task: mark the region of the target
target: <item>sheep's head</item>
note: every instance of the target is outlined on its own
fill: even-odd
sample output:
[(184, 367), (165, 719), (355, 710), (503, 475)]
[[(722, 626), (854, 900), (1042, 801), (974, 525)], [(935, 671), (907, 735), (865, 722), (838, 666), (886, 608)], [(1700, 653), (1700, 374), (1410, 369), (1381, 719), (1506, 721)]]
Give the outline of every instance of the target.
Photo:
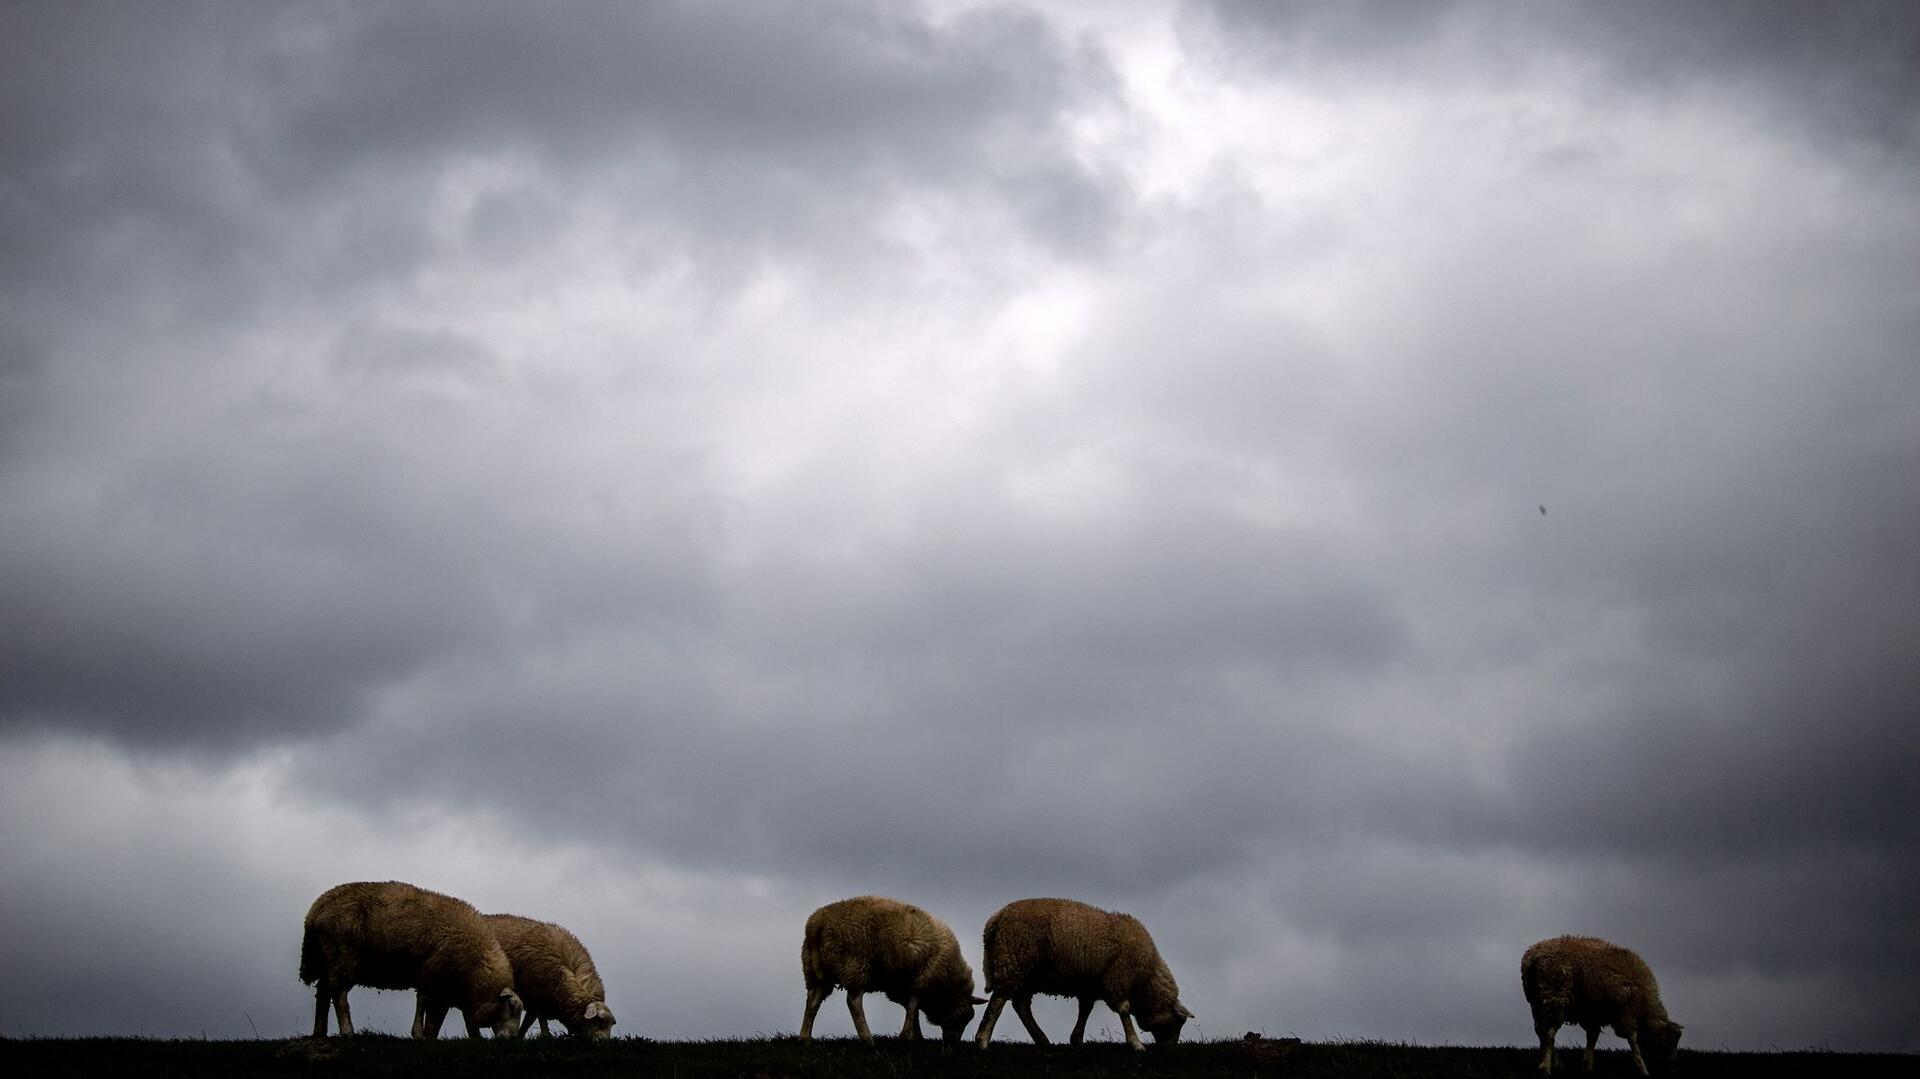
[(521, 999), (511, 988), (502, 988), (495, 997), (478, 1006), (472, 1018), (475, 1024), (491, 1027), (496, 1038), (518, 1038), (520, 1034), (520, 1022), (525, 1008)]
[(1186, 1021), (1194, 1016), (1176, 997), (1171, 1003), (1152, 1008), (1138, 1010), (1133, 1013), (1137, 1023), (1153, 1037), (1156, 1042), (1177, 1042)]
[(604, 1039), (610, 1037), (610, 1030), (616, 1020), (610, 1009), (602, 1001), (592, 1001), (587, 1004), (579, 1021), (568, 1024), (569, 1032), (594, 1039)]
[(1667, 1021), (1651, 1023), (1639, 1036), (1642, 1055), (1650, 1070), (1662, 1070), (1675, 1059), (1683, 1028), (1682, 1024)]
[(923, 1005), (922, 1010), (929, 1020), (941, 1028), (944, 1042), (956, 1045), (965, 1035), (966, 1030), (973, 1020), (976, 1005), (987, 1003), (984, 999), (969, 993), (942, 1000), (936, 999)]

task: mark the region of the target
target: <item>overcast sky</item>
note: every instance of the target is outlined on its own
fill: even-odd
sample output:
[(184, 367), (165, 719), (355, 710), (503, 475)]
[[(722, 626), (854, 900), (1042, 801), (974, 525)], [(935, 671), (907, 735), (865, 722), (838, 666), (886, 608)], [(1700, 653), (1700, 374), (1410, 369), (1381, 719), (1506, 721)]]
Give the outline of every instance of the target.
[[(1200, 1033), (1516, 1044), (1532, 1039), (1517, 961), (1542, 936), (1592, 932), (1640, 950), (1695, 1048), (1920, 1049), (1920, 732), (1920, 8), (1909, 4), (872, 3), (6, 4), (0, 8), (0, 1019), (6, 1035), (291, 1036), (312, 1020), (296, 957), (306, 905), (338, 881), (397, 878), (569, 926), (593, 949), (623, 1033), (673, 1039), (795, 1031), (802, 922), (822, 902), (873, 891), (919, 903), (952, 923), (977, 970), (984, 919), (1013, 898), (1062, 894), (1141, 916), (1176, 973)], [(404, 1032), (411, 997), (358, 991), (362, 1024)], [(821, 1029), (852, 1029), (836, 996)], [(1070, 1003), (1040, 1015), (1064, 1037)]]

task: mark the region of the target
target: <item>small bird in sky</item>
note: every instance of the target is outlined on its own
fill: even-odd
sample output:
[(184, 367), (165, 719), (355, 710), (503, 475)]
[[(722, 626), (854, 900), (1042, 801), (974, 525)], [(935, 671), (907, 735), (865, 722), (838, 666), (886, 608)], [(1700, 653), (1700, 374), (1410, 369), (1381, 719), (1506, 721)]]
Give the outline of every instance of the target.
[(1538, 508), (1541, 515), (1545, 516), (1548, 513), (1546, 508), (1542, 503)]

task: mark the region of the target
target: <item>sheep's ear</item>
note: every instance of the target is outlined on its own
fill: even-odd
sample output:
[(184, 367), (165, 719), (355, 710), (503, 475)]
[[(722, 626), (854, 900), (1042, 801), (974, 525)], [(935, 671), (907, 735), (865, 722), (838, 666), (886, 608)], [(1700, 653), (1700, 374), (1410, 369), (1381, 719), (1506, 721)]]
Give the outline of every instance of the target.
[(1189, 1019), (1195, 1018), (1194, 1014), (1181, 1002), (1176, 1001), (1176, 1012), (1180, 1015)]
[(583, 1018), (589, 1020), (598, 1018), (603, 1013), (603, 1007), (598, 1001), (589, 1003), (584, 1012)]

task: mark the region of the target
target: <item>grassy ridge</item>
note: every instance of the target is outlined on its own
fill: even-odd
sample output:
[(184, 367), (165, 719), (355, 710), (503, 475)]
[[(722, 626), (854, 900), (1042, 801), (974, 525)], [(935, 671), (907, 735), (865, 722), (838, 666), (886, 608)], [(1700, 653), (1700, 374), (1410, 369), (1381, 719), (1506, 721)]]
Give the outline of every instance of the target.
[[(989, 1079), (1225, 1076), (1300, 1079), (1425, 1079), (1429, 1077), (1531, 1077), (1537, 1054), (1522, 1048), (1423, 1047), (1371, 1042), (1307, 1043), (1219, 1041), (1158, 1046), (1139, 1054), (1111, 1042), (1077, 1047), (997, 1044), (984, 1054), (967, 1046), (949, 1050), (930, 1044), (913, 1046), (886, 1039), (871, 1049), (852, 1039), (823, 1039), (805, 1047), (794, 1038), (675, 1042), (622, 1037), (601, 1044), (558, 1038), (499, 1044), (457, 1038), (425, 1043), (380, 1034), (316, 1042), (308, 1040), (208, 1041), (113, 1038), (73, 1039), (0, 1039), (0, 1066), (7, 1074), (34, 1076), (391, 1076), (395, 1077), (660, 1076), (675, 1079), (827, 1079), (831, 1077), (969, 1076)], [(1818, 1076), (1839, 1079), (1875, 1079), (1914, 1075), (1920, 1057), (1814, 1052), (1747, 1053), (1682, 1051), (1677, 1074), (1695, 1079), (1782, 1079)], [(1624, 1050), (1602, 1050), (1595, 1075), (1625, 1079), (1636, 1074)], [(1558, 1066), (1578, 1076), (1579, 1050), (1562, 1047)]]

